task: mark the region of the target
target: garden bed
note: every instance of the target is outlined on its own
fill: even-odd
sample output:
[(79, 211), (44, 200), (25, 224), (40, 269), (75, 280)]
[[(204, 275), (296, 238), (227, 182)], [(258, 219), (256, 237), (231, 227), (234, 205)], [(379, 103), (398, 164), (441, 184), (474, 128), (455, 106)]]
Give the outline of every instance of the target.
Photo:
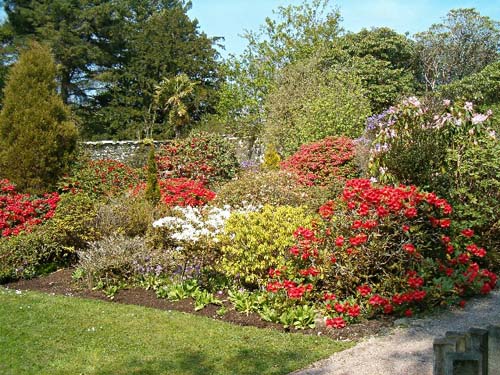
[[(71, 276), (73, 269), (62, 269), (49, 275), (27, 280), (21, 280), (3, 285), (9, 289), (42, 291), (41, 292), (95, 299), (124, 304), (144, 306), (162, 310), (174, 310), (211, 318), (243, 326), (253, 326), (261, 328), (269, 328), (281, 331), (289, 331), (280, 325), (264, 321), (255, 313), (246, 314), (235, 311), (232, 306), (224, 297), (220, 297), (227, 309), (224, 315), (216, 314), (221, 306), (210, 305), (200, 311), (194, 311), (194, 305), (191, 298), (175, 302), (157, 298), (154, 291), (137, 288), (121, 290), (116, 294), (112, 301), (101, 292), (82, 288), (76, 285)], [(319, 326), (313, 329), (297, 330), (291, 331), (314, 335), (322, 335), (337, 340), (358, 340), (362, 338), (380, 334), (387, 332), (393, 324), (393, 319), (389, 317), (385, 317), (375, 320), (367, 320), (357, 324), (353, 324), (341, 329), (333, 329)]]

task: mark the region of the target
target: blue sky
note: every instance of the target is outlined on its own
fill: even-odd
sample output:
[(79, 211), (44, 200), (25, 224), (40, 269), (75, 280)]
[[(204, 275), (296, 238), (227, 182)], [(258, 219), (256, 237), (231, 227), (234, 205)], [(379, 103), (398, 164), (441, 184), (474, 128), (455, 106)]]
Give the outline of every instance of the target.
[[(411, 34), (426, 30), (431, 24), (439, 22), (451, 8), (476, 8), (481, 14), (500, 21), (500, 0), (478, 0), (474, 1), (458, 0), (338, 0), (330, 0), (331, 5), (339, 7), (343, 20), (342, 25), (344, 29), (355, 32), (365, 28), (380, 26), (388, 26), (401, 33), (409, 32)], [(257, 30), (267, 16), (272, 16), (272, 11), (279, 6), (296, 5), (302, 4), (302, 0), (192, 0), (192, 9), (189, 13), (190, 17), (198, 19), (200, 28), (210, 36), (224, 36), (226, 49), (221, 55), (226, 56), (230, 53), (237, 55), (243, 51), (246, 45), (245, 40), (239, 36), (246, 30)]]

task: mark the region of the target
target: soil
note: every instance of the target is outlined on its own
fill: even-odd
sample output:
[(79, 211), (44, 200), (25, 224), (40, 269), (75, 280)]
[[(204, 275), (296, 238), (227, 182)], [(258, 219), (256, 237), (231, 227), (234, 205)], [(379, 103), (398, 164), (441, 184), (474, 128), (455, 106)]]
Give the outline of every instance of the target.
[[(261, 328), (269, 328), (281, 331), (290, 331), (277, 324), (263, 321), (257, 313), (246, 314), (235, 311), (232, 307), (231, 303), (222, 297), (223, 303), (226, 308), (227, 312), (222, 315), (216, 313), (222, 306), (210, 305), (199, 311), (194, 311), (194, 304), (192, 298), (174, 302), (157, 298), (154, 291), (137, 288), (120, 290), (111, 301), (102, 292), (83, 288), (75, 283), (71, 276), (73, 269), (62, 269), (48, 275), (28, 280), (21, 280), (5, 284), (5, 288), (20, 290), (31, 290), (62, 295), (101, 300), (114, 303), (137, 305), (164, 310), (175, 310), (202, 316), (243, 326), (253, 326)], [(367, 320), (357, 324), (353, 324), (341, 329), (334, 329), (321, 326), (314, 329), (296, 330), (291, 331), (314, 335), (321, 335), (337, 340), (358, 340), (369, 337), (386, 334), (393, 326), (393, 319), (388, 319)]]

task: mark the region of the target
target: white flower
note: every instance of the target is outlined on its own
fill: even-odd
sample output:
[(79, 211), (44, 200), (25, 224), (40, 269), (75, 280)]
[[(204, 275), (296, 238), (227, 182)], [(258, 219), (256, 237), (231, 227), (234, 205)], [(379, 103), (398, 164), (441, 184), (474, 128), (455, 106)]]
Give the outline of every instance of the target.
[(451, 103), (452, 102), (448, 99), (444, 99), (446, 100), (443, 100), (443, 105), (445, 106), (449, 106)]
[(490, 117), (486, 114), (481, 114), (477, 113), (479, 114), (474, 114), (472, 118), (472, 124), (477, 124), (482, 123), (488, 119)]
[(468, 111), (471, 111), (472, 113), (473, 109), (473, 103), (471, 102), (465, 102), (464, 109)]

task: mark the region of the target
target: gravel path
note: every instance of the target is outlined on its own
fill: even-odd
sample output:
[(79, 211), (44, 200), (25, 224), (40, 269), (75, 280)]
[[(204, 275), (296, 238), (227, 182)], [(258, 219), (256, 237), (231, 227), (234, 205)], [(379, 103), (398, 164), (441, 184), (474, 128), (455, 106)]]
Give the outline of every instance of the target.
[(445, 335), (445, 331), (453, 331), (464, 332), (473, 327), (483, 328), (491, 324), (500, 325), (500, 290), (496, 289), (486, 297), (478, 297), (470, 300), (464, 309), (455, 308), (421, 319), (403, 319), (399, 321), (400, 325), (395, 327), (391, 332), (383, 336), (370, 338), (347, 350), (335, 354), (331, 357), (313, 364), (308, 368), (294, 372), (290, 375), (382, 375), (390, 374), (413, 375), (432, 375), (433, 369), (433, 338)]

